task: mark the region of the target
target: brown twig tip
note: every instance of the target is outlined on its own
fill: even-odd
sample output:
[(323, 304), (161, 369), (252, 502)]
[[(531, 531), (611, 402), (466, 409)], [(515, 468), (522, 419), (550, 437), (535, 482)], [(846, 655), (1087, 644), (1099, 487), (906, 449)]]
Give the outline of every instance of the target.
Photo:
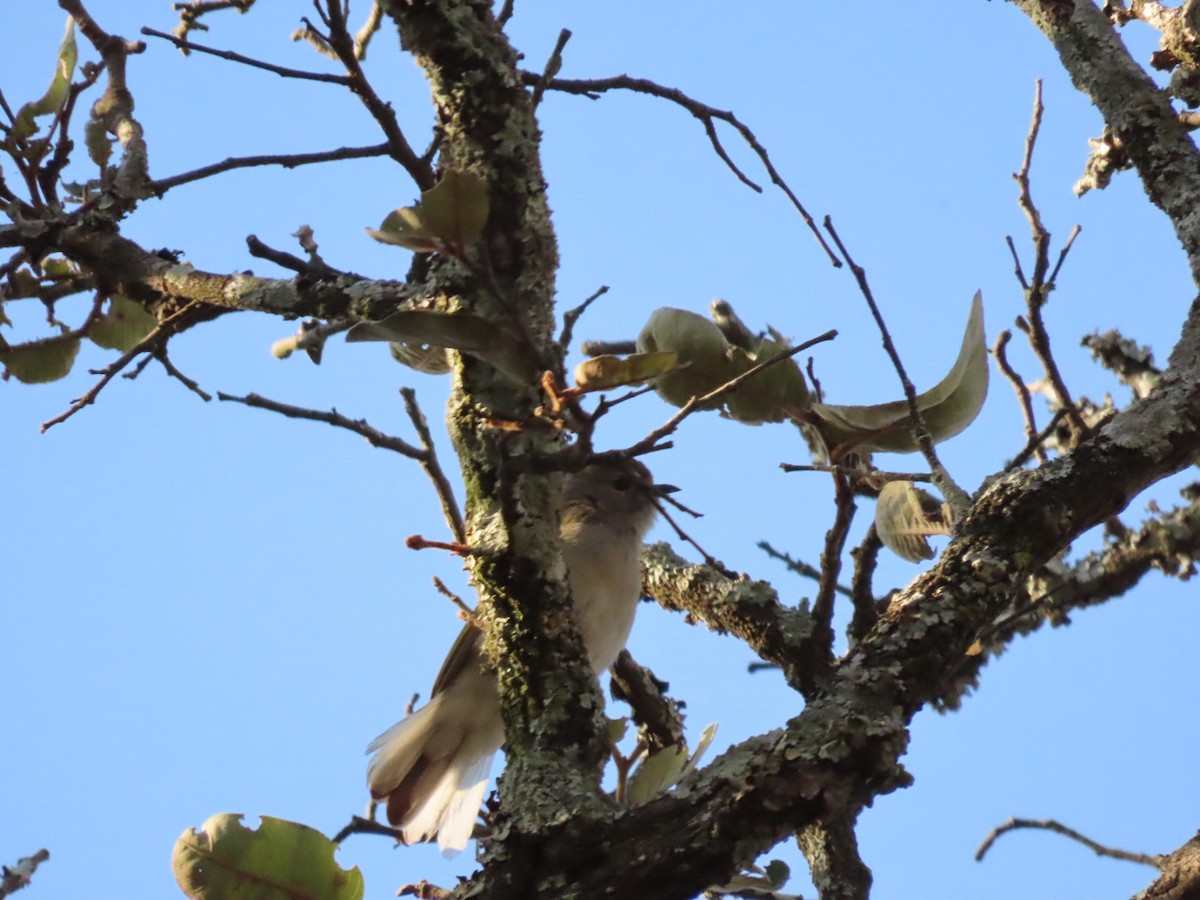
[(435, 549), (445, 550), (459, 556), (464, 557), (471, 555), (473, 551), (468, 545), (460, 542), (446, 542), (429, 540), (420, 535), (415, 534), (409, 536), (405, 541), (405, 546), (412, 550)]
[(978, 848), (974, 857), (977, 862), (981, 861), (999, 837), (1013, 830), (1031, 828), (1051, 831), (1069, 838), (1083, 844), (1098, 855), (1148, 865), (1161, 870), (1165, 857), (1159, 854), (1147, 854), (1130, 852), (1101, 845), (1076, 831), (1054, 820), (1033, 820), (1014, 817), (991, 831)]
[(30, 856), (19, 859), (14, 866), (0, 866), (0, 898), (4, 898), (18, 890), (29, 885), (32, 877), (39, 865), (50, 858), (49, 850), (41, 849)]

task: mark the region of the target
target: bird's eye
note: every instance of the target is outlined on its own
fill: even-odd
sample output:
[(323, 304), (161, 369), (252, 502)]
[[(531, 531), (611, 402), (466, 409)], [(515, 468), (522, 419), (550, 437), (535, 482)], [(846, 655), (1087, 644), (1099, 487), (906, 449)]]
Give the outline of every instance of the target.
[(616, 491), (623, 492), (629, 490), (633, 484), (632, 479), (626, 476), (618, 476), (612, 480), (611, 485)]

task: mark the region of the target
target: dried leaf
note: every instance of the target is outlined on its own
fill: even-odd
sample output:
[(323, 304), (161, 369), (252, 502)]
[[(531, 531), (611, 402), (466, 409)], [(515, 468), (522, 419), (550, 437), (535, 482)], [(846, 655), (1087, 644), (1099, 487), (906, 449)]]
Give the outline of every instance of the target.
[[(981, 292), (977, 292), (973, 300), (959, 355), (949, 373), (935, 386), (917, 397), (917, 405), (935, 443), (957, 435), (975, 419), (986, 397), (989, 373), (984, 332)], [(893, 452), (913, 452), (919, 449), (911, 434), (908, 403), (903, 400), (863, 407), (812, 404), (813, 425), (819, 430), (835, 460), (851, 449)]]
[(950, 534), (951, 516), (949, 508), (927, 492), (916, 488), (911, 481), (890, 481), (883, 486), (876, 503), (875, 524), (879, 538), (887, 548), (909, 562), (919, 562), (933, 557), (934, 553), (927, 540), (929, 535)]

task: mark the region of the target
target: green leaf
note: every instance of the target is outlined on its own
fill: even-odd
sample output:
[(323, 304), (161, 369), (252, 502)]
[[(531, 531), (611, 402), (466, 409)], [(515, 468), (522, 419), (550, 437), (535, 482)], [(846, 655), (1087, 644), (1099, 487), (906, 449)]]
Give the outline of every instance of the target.
[(58, 52), (55, 74), (45, 94), (38, 100), (23, 105), (18, 112), (9, 135), (9, 143), (24, 140), (37, 132), (36, 117), (58, 112), (68, 97), (71, 79), (77, 62), (77, 48), (75, 39), (73, 18), (68, 17), (65, 33)]
[(449, 244), (465, 247), (477, 240), (481, 235), (488, 219), (490, 207), (487, 183), (479, 176), (470, 171), (446, 170), (437, 185), (422, 194), (420, 209), (421, 218), (430, 233)]
[(681, 744), (667, 747), (652, 754), (645, 758), (631, 777), (628, 789), (628, 800), (630, 805), (637, 806), (643, 805), (676, 783), (682, 775), (688, 762), (688, 753), (686, 745)]
[[(810, 405), (808, 389), (804, 376), (794, 359), (785, 359), (749, 378), (734, 389), (725, 402), (729, 417), (745, 424), (757, 425), (768, 422), (780, 422), (803, 413)], [(749, 353), (734, 346), (730, 352), (733, 365), (739, 374), (789, 349), (785, 344), (764, 338), (759, 340), (753, 353)]]
[(606, 717), (607, 729), (607, 733), (610, 740), (613, 744), (617, 744), (624, 738), (628, 728), (628, 717), (610, 718)]
[[(697, 314), (681, 309), (665, 307), (655, 310), (637, 338), (637, 350), (644, 354), (666, 351), (675, 352), (681, 368), (655, 379), (655, 391), (668, 403), (680, 408), (694, 396), (703, 396), (737, 375), (729, 357), (730, 346), (716, 324)], [(722, 401), (716, 400), (703, 407), (710, 409), (719, 407)]]
[(213, 816), (202, 825), (199, 832), (188, 828), (176, 842), (172, 858), (172, 868), (180, 888), (191, 900), (361, 900), (364, 894), (362, 874), (357, 867), (348, 871), (341, 868), (333, 857), (337, 846), (319, 832), (307, 826), (263, 815), (259, 827), (255, 832), (241, 825), (242, 815), (226, 813)]
[(155, 316), (138, 303), (123, 297), (116, 297), (111, 300), (108, 311), (93, 322), (88, 331), (88, 338), (94, 343), (102, 348), (119, 351), (123, 353), (129, 351), (154, 330), (158, 324)]
[[(917, 397), (917, 405), (935, 443), (957, 435), (971, 423), (979, 412), (987, 393), (989, 373), (984, 333), (981, 291), (974, 298), (959, 354), (949, 373), (935, 386)], [(917, 451), (918, 447), (912, 436), (907, 401), (901, 400), (872, 406), (840, 406), (817, 404), (811, 406), (813, 424), (821, 434), (834, 461), (853, 449), (905, 453)]]
[(386, 217), (378, 230), (366, 229), (369, 235), (380, 242), (404, 247), (417, 252), (435, 252), (441, 249), (441, 244), (432, 233), (428, 231), (415, 208), (404, 207), (395, 210)]
[(574, 380), (577, 387), (589, 391), (604, 390), (626, 385), (638, 384), (676, 368), (678, 364), (678, 355), (673, 351), (657, 351), (652, 353), (634, 354), (624, 358), (611, 355), (596, 356), (583, 361), (574, 369)]
[(875, 522), (877, 533), (883, 544), (900, 557), (910, 562), (918, 562), (932, 558), (934, 553), (927, 540), (930, 535), (949, 534), (951, 523), (950, 509), (927, 492), (916, 488), (911, 481), (890, 481), (883, 486), (876, 501)]
[(691, 773), (698, 765), (714, 739), (718, 730), (718, 723), (709, 723), (702, 732), (697, 746), (677, 780), (681, 779)]
[(80, 339), (57, 336), (41, 340), (0, 348), (0, 360), (5, 366), (4, 378), (13, 377), (25, 384), (47, 383), (63, 379), (70, 371), (80, 348)]
[(482, 317), (464, 313), (446, 313), (429, 310), (405, 310), (393, 314), (378, 322), (360, 322), (347, 331), (347, 342), (380, 341), (422, 344), (460, 351), (482, 359), (518, 383), (527, 383), (537, 377), (538, 371), (535, 362), (527, 352), (523, 352), (524, 341), (511, 331)]
[(405, 247), (418, 252), (438, 252), (450, 247), (465, 248), (481, 236), (491, 210), (487, 183), (475, 173), (450, 169), (434, 187), (422, 193), (421, 200), (416, 206), (398, 208), (386, 217), (378, 230), (367, 229), (368, 235), (381, 242)]

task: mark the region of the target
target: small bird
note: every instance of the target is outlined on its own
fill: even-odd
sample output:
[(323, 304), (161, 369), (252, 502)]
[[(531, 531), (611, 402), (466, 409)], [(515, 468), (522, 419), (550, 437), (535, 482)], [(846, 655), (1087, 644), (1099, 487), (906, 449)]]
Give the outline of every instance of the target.
[[(505, 739), (495, 673), (488, 668), (480, 644), (482, 633), (476, 625), (468, 623), (457, 637), (432, 687), (430, 702), (377, 737), (367, 748), (374, 755), (368, 766), (367, 784), (373, 798), (386, 801), (388, 821), (400, 830), (406, 843), (435, 839), (446, 856), (466, 847), (483, 799), (493, 758)], [(642, 542), (656, 515), (656, 496), (674, 488), (654, 485), (648, 469), (632, 459), (616, 465), (594, 463), (566, 477), (560, 530), (564, 560), (580, 633), (593, 669), (599, 674), (612, 665), (628, 638), (641, 591), (640, 554)]]

